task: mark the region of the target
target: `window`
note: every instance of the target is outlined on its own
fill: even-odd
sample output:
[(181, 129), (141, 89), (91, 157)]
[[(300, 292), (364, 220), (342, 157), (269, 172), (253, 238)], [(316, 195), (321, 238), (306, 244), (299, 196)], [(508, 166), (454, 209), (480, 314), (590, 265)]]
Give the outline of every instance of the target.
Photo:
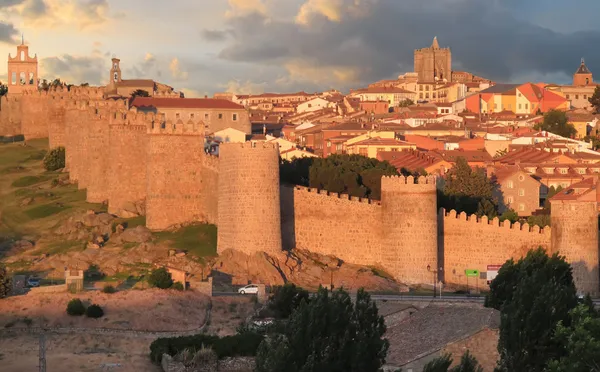
[(32, 85), (34, 84), (34, 74), (35, 73), (31, 72), (29, 74), (29, 84)]
[(519, 211), (525, 211), (525, 205), (523, 204), (519, 204)]
[(368, 156), (368, 152), (366, 147), (362, 147), (360, 148), (359, 149), (359, 154), (364, 156)]
[(190, 115), (190, 119), (193, 119), (194, 117), (194, 113), (191, 113)]
[(329, 141), (327, 141), (327, 147), (330, 147), (331, 146), (331, 142)]
[(528, 109), (528, 105), (526, 102), (525, 107), (526, 111)]
[(377, 148), (377, 152), (381, 152), (385, 151), (385, 148)]
[(578, 168), (577, 170), (579, 174), (584, 174), (586, 173), (586, 169), (584, 168)]
[(519, 177), (519, 181), (522, 182), (525, 180), (525, 176), (524, 175), (520, 175)]
[(21, 51), (20, 56), (20, 60), (23, 61), (25, 60), (25, 55), (24, 51)]
[(175, 117), (177, 118), (175, 119), (180, 119), (180, 113), (176, 113)]
[(570, 99), (570, 95), (568, 93), (566, 96), (566, 99)]
[(519, 196), (525, 196), (525, 190), (523, 189), (519, 189)]
[(579, 99), (579, 95), (575, 95), (575, 99)]
[(237, 115), (235, 112), (232, 117), (233, 121), (237, 121)]
[(16, 85), (17, 79), (17, 74), (16, 72), (12, 72), (11, 81), (11, 85)]
[(514, 188), (514, 185), (512, 180), (509, 180), (507, 183), (507, 188), (511, 189)]
[(219, 119), (222, 119), (223, 118), (223, 114), (221, 113), (219, 113), (218, 116)]
[(25, 85), (26, 83), (26, 76), (25, 72), (21, 72), (19, 77), (20, 83), (21, 85)]
[(422, 99), (423, 99), (423, 93), (419, 93), (419, 98)]
[(308, 108), (312, 108), (312, 104), (308, 103)]
[(426, 99), (429, 99), (429, 93), (426, 93), (425, 96)]
[(583, 99), (587, 99), (587, 95), (583, 95)]
[(507, 204), (509, 205), (513, 203), (513, 198), (512, 196), (508, 196), (506, 200)]
[(566, 174), (568, 173), (568, 169), (564, 168), (561, 168), (560, 171), (561, 174)]
[(209, 119), (209, 114), (207, 113), (204, 114), (204, 119), (207, 120)]

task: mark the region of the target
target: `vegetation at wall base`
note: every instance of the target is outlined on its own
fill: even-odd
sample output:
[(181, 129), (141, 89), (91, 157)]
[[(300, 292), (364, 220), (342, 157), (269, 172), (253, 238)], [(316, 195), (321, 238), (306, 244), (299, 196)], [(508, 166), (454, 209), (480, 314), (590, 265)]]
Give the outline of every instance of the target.
[(194, 336), (156, 339), (150, 346), (150, 353), (151, 361), (155, 364), (160, 365), (163, 353), (173, 356), (187, 349), (195, 350), (199, 350), (203, 347), (208, 348), (212, 348), (220, 359), (227, 357), (246, 356), (255, 356), (259, 345), (263, 339), (263, 335), (249, 331), (230, 336), (220, 337), (214, 335), (200, 334)]
[(569, 328), (571, 324), (570, 312), (578, 305), (577, 294), (570, 264), (566, 262), (565, 258), (556, 254), (548, 256), (543, 248), (528, 252), (527, 256), (516, 262), (511, 259), (503, 265), (490, 285), (490, 291), (485, 301), (485, 306), (497, 309), (501, 314), (500, 334), (498, 348), (500, 356), (497, 371), (514, 372), (544, 371), (549, 360), (560, 360), (565, 354), (565, 348), (555, 337), (555, 330), (560, 322)]
[(171, 285), (171, 289), (177, 290), (179, 291), (183, 291), (185, 289), (183, 284), (180, 282), (175, 282)]
[(148, 283), (152, 286), (161, 289), (167, 289), (172, 287), (173, 283), (171, 274), (164, 268), (157, 268), (152, 271), (148, 279)]
[(110, 285), (105, 285), (103, 289), (103, 293), (112, 294), (112, 293), (116, 293), (116, 290), (114, 286)]
[(99, 318), (103, 316), (104, 315), (104, 311), (103, 310), (100, 306), (96, 304), (92, 304), (86, 309), (85, 314), (87, 317), (92, 318)]
[(288, 318), (294, 310), (298, 308), (303, 301), (308, 303), (309, 299), (309, 292), (291, 283), (287, 283), (282, 286), (275, 286), (269, 300), (268, 307), (275, 313), (277, 318)]
[(54, 171), (65, 167), (65, 147), (58, 147), (53, 149), (52, 149), (47, 153), (43, 159), (43, 163), (44, 167), (47, 171)]
[(8, 296), (11, 290), (11, 276), (8, 272), (5, 266), (4, 266), (0, 264), (0, 299), (4, 298), (4, 297)]
[(75, 316), (80, 316), (85, 314), (86, 313), (86, 309), (83, 303), (80, 299), (76, 298), (75, 298), (71, 300), (70, 300), (67, 306), (66, 310), (68, 315)]
[(348, 371), (377, 372), (383, 366), (389, 345), (388, 341), (383, 338), (386, 329), (383, 318), (378, 313), (377, 307), (364, 290), (359, 290), (354, 304), (347, 292), (340, 290), (332, 292), (320, 287), (317, 294), (308, 302), (302, 301), (299, 307), (293, 312), (283, 333), (269, 335), (260, 345), (256, 358), (256, 372), (272, 372), (287, 371), (291, 372), (310, 371)]

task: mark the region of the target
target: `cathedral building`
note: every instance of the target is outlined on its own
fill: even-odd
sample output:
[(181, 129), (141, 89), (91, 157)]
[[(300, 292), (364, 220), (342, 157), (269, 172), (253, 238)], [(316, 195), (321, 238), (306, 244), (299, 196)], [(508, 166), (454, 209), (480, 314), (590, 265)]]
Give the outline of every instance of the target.
[(414, 72), (418, 74), (418, 81), (424, 83), (442, 82), (445, 80), (449, 82), (452, 81), (452, 57), (450, 48), (440, 48), (437, 37), (435, 37), (431, 46), (427, 48), (418, 49), (414, 51)]

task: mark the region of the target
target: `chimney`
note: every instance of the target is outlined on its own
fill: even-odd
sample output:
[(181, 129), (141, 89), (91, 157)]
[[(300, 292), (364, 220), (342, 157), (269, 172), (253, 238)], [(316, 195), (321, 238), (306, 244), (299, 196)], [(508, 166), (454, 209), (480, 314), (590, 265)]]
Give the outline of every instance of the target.
[(206, 99), (209, 97), (206, 95), (203, 97)]

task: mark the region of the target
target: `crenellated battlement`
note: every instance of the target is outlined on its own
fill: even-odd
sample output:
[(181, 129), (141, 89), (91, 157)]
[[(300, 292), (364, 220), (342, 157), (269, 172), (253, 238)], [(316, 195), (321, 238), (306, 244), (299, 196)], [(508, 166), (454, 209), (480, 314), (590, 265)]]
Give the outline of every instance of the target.
[(417, 178), (411, 176), (383, 176), (381, 182), (381, 188), (382, 192), (407, 192), (411, 193), (418, 192), (431, 192), (436, 190), (437, 184), (436, 186), (437, 180), (436, 176), (421, 176)]
[(180, 94), (176, 92), (172, 91), (157, 91), (159, 92), (155, 92), (153, 96), (156, 98), (180, 98)]
[(341, 201), (346, 201), (350, 203), (356, 203), (372, 205), (376, 206), (380, 206), (382, 204), (378, 201), (369, 199), (370, 198), (363, 198), (347, 195), (349, 194), (330, 192), (326, 190), (321, 190), (314, 188), (299, 186), (295, 186), (294, 188), (296, 192), (300, 192), (310, 194), (317, 195), (321, 197), (334, 199), (338, 199)]
[(276, 143), (261, 142), (251, 141), (246, 141), (248, 142), (238, 143), (224, 143), (219, 146), (225, 146), (230, 148), (253, 149), (279, 149), (279, 145)]
[(204, 136), (204, 127), (201, 122), (195, 123), (191, 121), (184, 124), (180, 119), (176, 124), (169, 120), (165, 122), (150, 122), (147, 128), (148, 134), (155, 135), (181, 135), (200, 136)]
[(508, 220), (501, 222), (498, 217), (496, 217), (490, 220), (487, 216), (478, 217), (476, 214), (468, 215), (464, 212), (458, 213), (454, 210), (447, 211), (443, 208), (439, 208), (439, 216), (447, 220), (456, 220), (475, 225), (482, 225), (491, 228), (498, 228), (505, 230), (519, 231), (529, 233), (546, 234), (550, 235), (551, 231), (551, 228), (543, 229), (536, 225), (531, 226), (527, 223), (522, 223), (516, 222), (511, 224)]

